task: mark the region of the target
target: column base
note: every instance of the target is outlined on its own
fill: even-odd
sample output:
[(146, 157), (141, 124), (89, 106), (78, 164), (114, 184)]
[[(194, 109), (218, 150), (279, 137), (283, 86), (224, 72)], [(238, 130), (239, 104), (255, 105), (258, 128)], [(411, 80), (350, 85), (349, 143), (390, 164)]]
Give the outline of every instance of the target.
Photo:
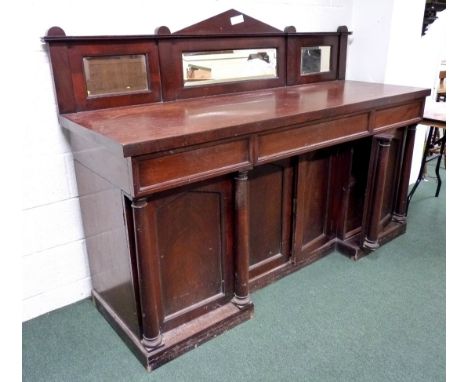
[(366, 237), (363, 243), (362, 248), (369, 251), (374, 251), (380, 247), (378, 240), (374, 241), (370, 240)]
[(242, 297), (235, 295), (233, 299), (231, 301), (233, 304), (240, 308), (242, 308), (251, 304), (252, 304), (252, 302), (249, 295)]
[(151, 338), (146, 338), (144, 335), (143, 338), (141, 341), (142, 345), (149, 351), (151, 351), (161, 346), (163, 346), (163, 339), (162, 335), (158, 335), (157, 337)]
[(394, 213), (392, 217), (392, 220), (400, 224), (405, 224), (407, 221), (407, 216), (405, 215)]

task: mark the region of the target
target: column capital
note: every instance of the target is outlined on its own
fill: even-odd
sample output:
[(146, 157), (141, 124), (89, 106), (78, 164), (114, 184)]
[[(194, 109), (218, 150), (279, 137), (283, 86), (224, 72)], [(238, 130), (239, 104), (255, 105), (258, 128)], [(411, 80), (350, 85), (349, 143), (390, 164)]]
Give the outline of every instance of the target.
[(379, 146), (383, 147), (387, 147), (390, 146), (391, 142), (391, 141), (393, 138), (393, 136), (389, 134), (380, 134), (375, 136), (379, 143)]
[(243, 181), (247, 181), (248, 179), (248, 170), (243, 170), (245, 171), (240, 171), (236, 174), (235, 179), (236, 180)]
[(147, 198), (138, 198), (140, 199), (136, 199), (132, 200), (132, 205), (131, 203), (132, 208), (144, 208), (148, 205), (148, 201)]

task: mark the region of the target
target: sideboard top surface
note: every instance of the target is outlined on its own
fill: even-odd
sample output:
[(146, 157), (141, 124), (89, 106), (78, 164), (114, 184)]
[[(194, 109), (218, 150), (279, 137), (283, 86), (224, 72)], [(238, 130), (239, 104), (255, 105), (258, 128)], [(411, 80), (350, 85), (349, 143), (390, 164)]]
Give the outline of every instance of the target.
[(188, 146), (241, 135), (259, 132), (281, 127), (309, 122), (319, 119), (336, 117), (340, 115), (355, 113), (375, 108), (380, 108), (425, 97), (431, 93), (428, 89), (344, 80), (340, 80), (241, 93), (159, 103), (105, 109), (60, 115), (61, 124), (76, 133), (93, 135), (100, 143), (105, 144), (127, 157)]

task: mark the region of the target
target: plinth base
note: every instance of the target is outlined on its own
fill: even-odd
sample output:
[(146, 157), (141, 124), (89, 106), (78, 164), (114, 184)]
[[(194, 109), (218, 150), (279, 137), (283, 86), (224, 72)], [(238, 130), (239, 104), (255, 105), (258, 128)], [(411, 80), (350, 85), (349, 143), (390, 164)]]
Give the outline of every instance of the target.
[(249, 304), (241, 309), (230, 302), (218, 308), (182, 325), (169, 331), (163, 333), (163, 345), (153, 350), (148, 351), (134, 334), (117, 315), (113, 310), (102, 298), (97, 292), (93, 291), (92, 296), (95, 304), (98, 309), (149, 372), (216, 336), (251, 318), (253, 314), (253, 304)]

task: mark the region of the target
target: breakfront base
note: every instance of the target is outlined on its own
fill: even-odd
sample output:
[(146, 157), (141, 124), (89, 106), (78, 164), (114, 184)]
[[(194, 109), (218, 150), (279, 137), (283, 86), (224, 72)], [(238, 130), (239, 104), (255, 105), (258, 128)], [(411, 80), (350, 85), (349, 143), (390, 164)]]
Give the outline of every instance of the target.
[(125, 324), (97, 292), (93, 290), (92, 295), (93, 301), (98, 309), (148, 371), (152, 371), (175, 358), (243, 322), (253, 317), (253, 303), (241, 308), (232, 303), (228, 303), (214, 310), (169, 331), (163, 333), (163, 345), (149, 352), (141, 343), (140, 340)]
[[(337, 239), (336, 246), (336, 250), (342, 254), (349, 257), (354, 260), (357, 260), (370, 254), (375, 251), (370, 249), (360, 246), (360, 235), (357, 235), (346, 240), (341, 240)], [(392, 221), (385, 227), (379, 237), (376, 249), (390, 241), (406, 232), (406, 222), (402, 223)]]
[(249, 285), (250, 291), (255, 291), (264, 287), (314, 262), (324, 257), (334, 251), (336, 240), (334, 239), (328, 241), (312, 252), (308, 254), (308, 256), (300, 260), (287, 262), (261, 275), (250, 280)]

